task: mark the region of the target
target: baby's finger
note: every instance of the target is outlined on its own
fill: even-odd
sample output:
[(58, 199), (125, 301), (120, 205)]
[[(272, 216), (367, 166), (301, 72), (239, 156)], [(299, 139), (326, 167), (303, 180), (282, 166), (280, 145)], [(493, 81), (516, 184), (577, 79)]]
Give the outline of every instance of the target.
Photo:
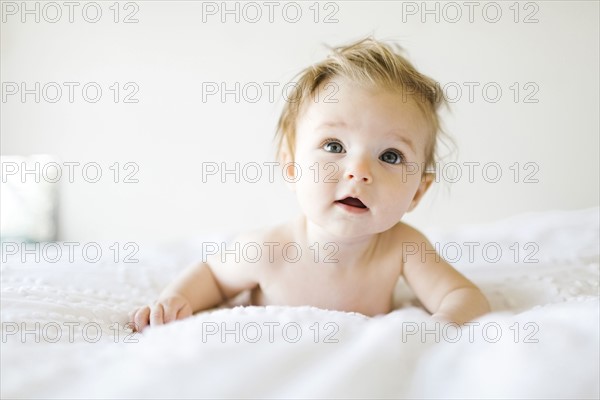
[(177, 313), (181, 305), (175, 305), (171, 302), (168, 302), (163, 305), (163, 312), (164, 310), (163, 319), (164, 323), (166, 324), (175, 320), (177, 315)]
[(191, 316), (192, 314), (192, 310), (190, 306), (186, 305), (184, 305), (178, 312), (176, 318), (177, 319), (183, 319)]
[(161, 303), (158, 303), (152, 307), (150, 313), (150, 324), (151, 326), (158, 325), (162, 325), (163, 323), (163, 316), (164, 312), (163, 307)]
[(150, 309), (148, 306), (144, 306), (136, 311), (134, 315), (133, 322), (135, 331), (140, 332), (147, 326), (148, 326), (149, 321)]

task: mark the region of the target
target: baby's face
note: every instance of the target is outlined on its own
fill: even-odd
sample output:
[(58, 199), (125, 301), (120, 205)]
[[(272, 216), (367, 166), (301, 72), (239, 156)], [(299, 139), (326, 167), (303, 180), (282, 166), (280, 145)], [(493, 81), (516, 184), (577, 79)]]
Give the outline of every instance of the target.
[[(331, 81), (332, 85), (320, 91), (318, 100), (308, 100), (297, 124), (295, 161), (299, 167), (302, 175), (293, 186), (302, 209), (308, 219), (331, 234), (341, 237), (354, 237), (386, 231), (399, 222), (404, 213), (413, 208), (428, 186), (421, 178), (421, 167), (425, 161), (424, 154), (427, 142), (427, 124), (413, 99), (405, 98), (399, 93), (366, 88), (341, 78)], [(338, 92), (332, 95), (334, 87)]]

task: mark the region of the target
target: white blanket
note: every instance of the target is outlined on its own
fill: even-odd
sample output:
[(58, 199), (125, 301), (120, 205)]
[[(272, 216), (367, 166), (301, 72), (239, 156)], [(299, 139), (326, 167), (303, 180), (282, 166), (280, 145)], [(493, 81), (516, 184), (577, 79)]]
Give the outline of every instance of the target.
[[(106, 254), (96, 263), (86, 262), (79, 246), (71, 263), (65, 253), (57, 262), (49, 262), (53, 248), (48, 247), (38, 263), (31, 255), (23, 262), (20, 254), (3, 247), (1, 298), (2, 341), (0, 386), (2, 398), (315, 398), (599, 398), (599, 208), (577, 211), (527, 214), (488, 225), (466, 227), (450, 232), (432, 231), (427, 234), (464, 274), (478, 284), (489, 298), (494, 312), (459, 330), (455, 325), (435, 325), (401, 281), (395, 298), (399, 309), (387, 315), (371, 318), (358, 314), (323, 310), (310, 307), (234, 307), (200, 313), (188, 319), (132, 335), (124, 329), (128, 313), (136, 306), (153, 300), (167, 282), (188, 263), (200, 257), (199, 243), (206, 240), (219, 241), (223, 238), (202, 238), (175, 246), (150, 248), (140, 245), (136, 263), (123, 262), (123, 244), (116, 264), (109, 243), (100, 246)], [(464, 253), (456, 258), (457, 248)]]

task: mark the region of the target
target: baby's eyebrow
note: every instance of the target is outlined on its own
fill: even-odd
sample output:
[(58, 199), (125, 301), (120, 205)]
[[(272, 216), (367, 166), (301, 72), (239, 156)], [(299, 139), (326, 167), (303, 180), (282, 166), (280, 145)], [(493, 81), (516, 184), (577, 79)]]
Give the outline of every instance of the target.
[(404, 136), (399, 132), (397, 131), (392, 131), (387, 135), (399, 140), (403, 142), (409, 147), (412, 152), (416, 154), (415, 148), (413, 143), (411, 139)]
[(328, 121), (321, 123), (317, 128), (317, 129), (328, 128), (343, 128), (347, 127), (346, 123), (342, 121)]

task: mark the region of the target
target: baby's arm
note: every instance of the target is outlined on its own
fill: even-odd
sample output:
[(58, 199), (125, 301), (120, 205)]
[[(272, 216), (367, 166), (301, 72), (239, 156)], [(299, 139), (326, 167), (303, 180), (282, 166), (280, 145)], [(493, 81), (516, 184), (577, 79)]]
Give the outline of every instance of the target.
[(457, 271), (441, 257), (437, 253), (429, 241), (420, 232), (406, 225), (403, 231), (403, 249), (411, 249), (410, 254), (403, 254), (404, 263), (403, 268), (403, 274), (407, 282), (423, 305), (436, 318), (461, 324), (476, 318), (490, 311), (489, 303), (478, 287)]
[(134, 311), (131, 320), (136, 331), (141, 331), (147, 326), (159, 325), (188, 317), (197, 311), (214, 307), (223, 301), (223, 297), (208, 264), (202, 263), (190, 266), (162, 291), (155, 304), (144, 306)]
[(136, 331), (140, 331), (149, 325), (159, 325), (188, 317), (195, 312), (212, 308), (233, 297), (245, 289), (250, 289), (258, 283), (255, 277), (256, 268), (250, 268), (233, 255), (223, 260), (219, 253), (209, 260), (209, 264), (204, 262), (190, 266), (185, 270), (171, 283), (163, 290), (154, 304), (142, 307), (133, 312), (131, 318)]

